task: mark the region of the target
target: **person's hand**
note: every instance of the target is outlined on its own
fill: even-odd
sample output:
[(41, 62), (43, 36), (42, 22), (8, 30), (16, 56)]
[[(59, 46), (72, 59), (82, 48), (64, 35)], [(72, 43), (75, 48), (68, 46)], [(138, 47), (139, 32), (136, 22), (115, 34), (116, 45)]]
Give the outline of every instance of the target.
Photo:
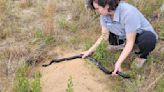
[(85, 51), (80, 53), (84, 56), (82, 56), (83, 59), (91, 54), (91, 52), (89, 51)]
[(120, 73), (121, 69), (121, 63), (120, 62), (116, 62), (115, 64), (115, 68), (113, 72), (112, 71), (112, 75), (118, 75), (116, 74), (118, 70)]

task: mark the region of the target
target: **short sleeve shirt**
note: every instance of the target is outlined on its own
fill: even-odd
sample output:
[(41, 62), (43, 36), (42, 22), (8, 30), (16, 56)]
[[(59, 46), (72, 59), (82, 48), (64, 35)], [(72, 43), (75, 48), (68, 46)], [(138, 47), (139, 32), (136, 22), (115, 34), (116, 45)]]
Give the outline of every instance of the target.
[(126, 33), (132, 32), (139, 33), (139, 34), (143, 32), (144, 31), (150, 31), (156, 35), (156, 38), (158, 38), (157, 34), (154, 30), (152, 26), (139, 10), (133, 6), (125, 2), (120, 2), (115, 11), (114, 15), (113, 20), (108, 16), (105, 16), (101, 15), (100, 18), (100, 22), (101, 26), (102, 26), (106, 27), (109, 31), (119, 36), (119, 39), (125, 39), (126, 37)]

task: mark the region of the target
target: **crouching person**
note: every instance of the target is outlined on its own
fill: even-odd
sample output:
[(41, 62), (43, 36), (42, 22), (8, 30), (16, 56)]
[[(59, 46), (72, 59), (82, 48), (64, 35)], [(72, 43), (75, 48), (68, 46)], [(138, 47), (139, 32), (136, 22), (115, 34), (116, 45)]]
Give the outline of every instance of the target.
[(113, 72), (113, 75), (116, 75), (116, 72), (121, 70), (121, 65), (128, 56), (131, 53), (134, 46), (135, 45), (137, 45), (139, 49), (139, 51), (135, 53), (140, 55), (135, 60), (136, 65), (138, 68), (142, 67), (147, 58), (151, 51), (155, 48), (158, 36), (157, 35), (152, 26), (149, 22), (139, 10), (135, 7), (123, 1), (117, 0), (89, 0), (90, 8), (100, 14), (100, 23), (102, 28), (101, 31), (102, 34), (93, 46), (88, 50), (84, 52), (82, 52), (83, 56), (83, 58), (87, 57), (89, 55), (94, 52), (104, 38), (109, 35), (109, 42), (110, 44), (108, 48), (113, 49), (123, 49), (122, 52), (119, 57), (115, 64), (115, 68)]

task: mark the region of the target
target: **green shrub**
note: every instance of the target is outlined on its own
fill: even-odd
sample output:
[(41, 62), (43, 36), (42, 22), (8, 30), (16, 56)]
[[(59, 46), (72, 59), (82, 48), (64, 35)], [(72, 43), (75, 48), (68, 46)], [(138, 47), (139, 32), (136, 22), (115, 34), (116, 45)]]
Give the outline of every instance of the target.
[(43, 37), (46, 39), (44, 41), (46, 42), (44, 43), (48, 45), (54, 43), (52, 42), (56, 42), (55, 41), (54, 37), (50, 35), (51, 36), (47, 36)]
[(27, 72), (28, 68), (27, 66), (22, 66), (24, 67), (21, 67), (17, 70), (15, 79), (16, 83), (16, 87), (15, 92), (30, 92), (30, 85), (29, 81), (26, 76), (27, 76)]
[(66, 92), (74, 92), (73, 87), (72, 77), (71, 76), (68, 80)]
[(164, 25), (161, 25), (160, 27), (159, 38), (162, 40), (164, 40)]
[(61, 16), (58, 21), (57, 23), (58, 23), (59, 28), (65, 29), (69, 28), (69, 26), (68, 22), (64, 16)]
[(39, 85), (41, 85), (40, 81), (40, 77), (41, 77), (40, 73), (36, 73), (35, 76), (35, 80), (32, 81), (31, 88), (32, 92), (41, 92), (41, 86)]
[(41, 92), (41, 87), (40, 84), (41, 86), (40, 81), (40, 73), (36, 73), (34, 79), (29, 79), (28, 77), (28, 73), (29, 67), (26, 65), (24, 65), (18, 69), (17, 70), (15, 76), (15, 92)]
[(118, 59), (120, 52), (119, 51), (117, 52), (113, 52), (108, 50), (107, 47), (108, 46), (107, 42), (103, 41), (97, 48), (94, 54), (93, 53), (93, 57), (97, 60), (99, 61), (97, 62), (101, 62), (102, 65), (108, 68), (113, 70), (114, 67), (113, 66), (114, 62)]
[(106, 52), (107, 44), (104, 42), (102, 42), (97, 48), (93, 56), (98, 60), (103, 60), (106, 56), (107, 50)]
[(159, 80), (158, 81), (156, 84), (155, 88), (153, 92), (164, 92), (164, 76)]
[[(31, 43), (33, 44), (40, 43), (38, 44), (44, 43), (42, 44), (48, 45), (53, 44), (51, 43), (55, 42), (55, 37), (54, 39), (53, 35), (46, 35), (42, 32), (44, 31), (40, 29), (36, 29), (36, 32), (34, 33), (34, 37)], [(35, 31), (35, 30), (34, 29), (34, 31)]]

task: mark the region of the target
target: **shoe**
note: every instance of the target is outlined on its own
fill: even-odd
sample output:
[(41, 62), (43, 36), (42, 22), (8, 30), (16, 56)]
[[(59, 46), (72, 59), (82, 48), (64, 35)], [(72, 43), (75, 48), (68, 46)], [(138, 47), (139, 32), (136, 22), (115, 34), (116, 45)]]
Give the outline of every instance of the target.
[(122, 45), (110, 45), (106, 48), (109, 50), (122, 50), (124, 48), (125, 44), (120, 44)]
[(135, 58), (135, 60), (133, 61), (136, 67), (137, 68), (141, 68), (144, 64), (146, 60), (147, 59), (141, 58)]

